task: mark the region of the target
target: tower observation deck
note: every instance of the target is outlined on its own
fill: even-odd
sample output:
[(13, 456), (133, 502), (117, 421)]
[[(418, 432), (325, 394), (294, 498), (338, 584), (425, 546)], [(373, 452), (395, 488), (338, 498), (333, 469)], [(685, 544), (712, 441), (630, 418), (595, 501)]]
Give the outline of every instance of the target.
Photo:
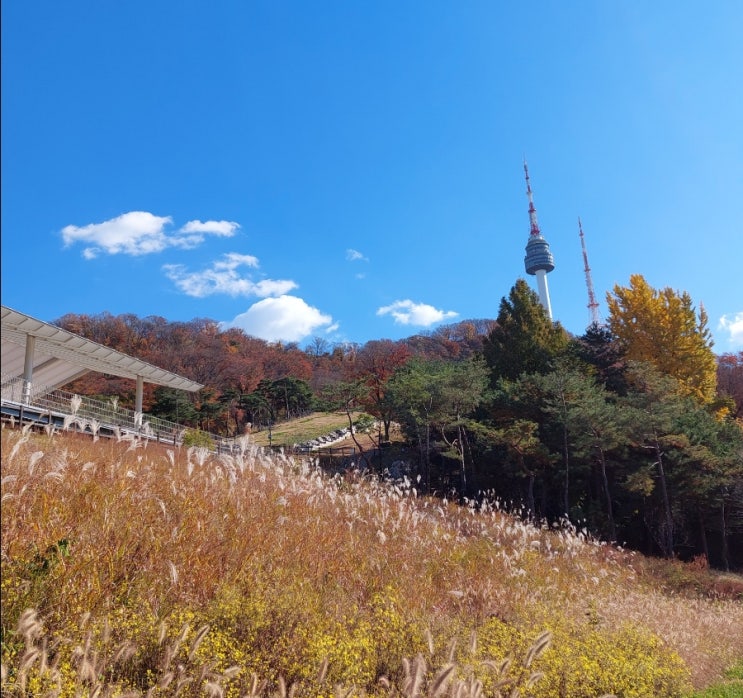
[(534, 204), (527, 164), (524, 161), (524, 166), (529, 204), (530, 234), (528, 242), (526, 246), (525, 269), (528, 274), (536, 276), (540, 302), (552, 321), (552, 313), (546, 274), (550, 272), (555, 268), (554, 259), (548, 243), (542, 235), (540, 231)]

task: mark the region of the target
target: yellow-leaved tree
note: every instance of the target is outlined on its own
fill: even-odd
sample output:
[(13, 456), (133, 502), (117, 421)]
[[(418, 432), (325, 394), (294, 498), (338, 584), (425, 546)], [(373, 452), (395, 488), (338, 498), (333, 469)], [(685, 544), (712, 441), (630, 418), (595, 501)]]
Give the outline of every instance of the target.
[(651, 363), (660, 371), (675, 378), (685, 393), (706, 404), (715, 398), (716, 391), (716, 359), (711, 347), (713, 343), (707, 325), (708, 318), (703, 308), (696, 312), (688, 292), (679, 293), (668, 287), (659, 291), (651, 287), (641, 275), (635, 274), (630, 277), (630, 285), (626, 287), (615, 285), (613, 292), (607, 294), (610, 329), (629, 359)]

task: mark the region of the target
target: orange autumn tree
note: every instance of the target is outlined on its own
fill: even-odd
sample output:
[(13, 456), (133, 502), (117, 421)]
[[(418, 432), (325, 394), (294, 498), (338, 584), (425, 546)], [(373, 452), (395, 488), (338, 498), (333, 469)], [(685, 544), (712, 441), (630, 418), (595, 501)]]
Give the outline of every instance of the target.
[(713, 343), (707, 325), (708, 318), (703, 308), (695, 310), (690, 296), (686, 291), (679, 293), (668, 287), (659, 291), (651, 287), (641, 275), (635, 274), (630, 277), (630, 284), (627, 288), (616, 284), (612, 292), (607, 294), (609, 313), (609, 327), (629, 359), (651, 363), (660, 371), (675, 378), (679, 383), (684, 393), (692, 396), (703, 404), (714, 400), (716, 392), (716, 359), (711, 347)]

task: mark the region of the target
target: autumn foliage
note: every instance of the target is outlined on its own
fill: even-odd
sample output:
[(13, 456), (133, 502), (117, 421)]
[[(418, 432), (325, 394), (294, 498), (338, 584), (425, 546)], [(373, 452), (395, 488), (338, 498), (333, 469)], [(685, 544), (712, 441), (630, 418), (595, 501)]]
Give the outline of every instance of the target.
[(615, 286), (612, 294), (606, 294), (610, 313), (609, 324), (611, 331), (622, 348), (627, 359), (650, 363), (663, 373), (674, 377), (686, 392), (702, 402), (711, 402), (716, 395), (716, 363), (710, 334), (707, 325), (708, 319), (703, 307), (696, 311), (687, 292), (677, 292), (667, 287), (661, 290), (652, 289), (641, 275), (632, 275), (629, 287)]
[[(715, 567), (738, 569), (743, 565), (743, 391), (743, 363), (737, 355), (714, 356), (704, 311), (695, 309), (688, 294), (652, 288), (637, 274), (627, 287), (617, 286), (609, 297), (609, 325), (589, 327), (583, 335), (575, 338), (546, 316), (535, 292), (521, 279), (501, 301), (496, 320), (470, 320), (398, 341), (379, 339), (363, 344), (331, 344), (317, 337), (303, 349), (294, 344), (268, 343), (205, 319), (173, 323), (158, 317), (68, 315), (58, 321), (64, 327), (204, 383), (207, 387), (195, 395), (147, 387), (144, 409), (190, 427), (227, 436), (239, 436), (318, 409), (366, 413), (376, 420), (374, 445), (389, 448), (393, 422), (405, 439), (396, 460), (408, 473), (420, 476), (425, 490), (456, 498), (494, 493), (513, 511), (533, 520), (581, 522), (595, 535), (652, 554), (690, 559), (700, 555)], [(69, 387), (74, 392), (103, 396), (120, 395), (124, 406), (133, 399), (134, 385), (92, 373)], [(382, 459), (360, 455), (366, 468)]]

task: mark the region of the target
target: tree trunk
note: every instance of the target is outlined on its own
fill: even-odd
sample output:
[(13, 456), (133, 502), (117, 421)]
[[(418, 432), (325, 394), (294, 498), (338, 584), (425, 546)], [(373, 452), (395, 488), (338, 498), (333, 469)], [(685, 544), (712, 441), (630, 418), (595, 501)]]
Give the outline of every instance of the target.
[(430, 492), (430, 474), (428, 468), (426, 454), (424, 448), (424, 440), (420, 425), (416, 424), (416, 429), (420, 463), (420, 468), (422, 469), (425, 479), (427, 492)]
[(426, 468), (428, 483), (428, 488), (430, 492), (430, 425), (427, 421), (426, 426)]
[(389, 434), (390, 430), (391, 419), (389, 417), (385, 418), (383, 416), (382, 421), (384, 429), (384, 441), (389, 442), (390, 438)]
[(665, 522), (665, 531), (661, 531), (661, 538), (663, 549), (664, 557), (673, 557), (674, 551), (673, 519), (671, 510), (663, 461), (662, 452), (660, 446), (656, 438), (655, 445), (655, 450), (657, 458), (657, 466), (661, 487), (661, 493), (663, 502)]
[(528, 495), (527, 500), (528, 502), (529, 516), (531, 520), (534, 520), (535, 516), (534, 486), (535, 476), (533, 472), (529, 472), (528, 489)]
[(353, 422), (352, 413), (350, 406), (346, 405), (346, 412), (349, 423), (349, 430), (351, 437), (359, 452), (359, 454), (362, 459), (367, 470), (373, 470), (366, 455), (363, 448), (356, 438), (355, 431), (353, 427)]
[(565, 476), (563, 492), (563, 502), (564, 516), (569, 522), (569, 459), (568, 436), (568, 430), (566, 424), (563, 424), (563, 456), (565, 467)]
[(600, 447), (599, 449), (601, 470), (604, 492), (606, 500), (607, 515), (609, 523), (609, 530), (610, 542), (616, 542), (616, 529), (613, 512), (613, 508), (606, 468), (605, 452)]
[(463, 445), (462, 443), (463, 450), (469, 451), (470, 459), (469, 473), (470, 477), (470, 486), (473, 492), (478, 493), (478, 480), (475, 463), (475, 460), (472, 453), (472, 449), (468, 438), (466, 429), (464, 427), (462, 430)]
[(698, 513), (698, 517), (700, 529), (700, 538), (702, 546), (702, 550), (705, 557), (708, 562), (709, 560), (709, 549), (705, 523), (704, 516), (700, 507), (700, 509)]
[(721, 500), (720, 516), (722, 545), (721, 547), (722, 561), (723, 568), (726, 572), (730, 570), (729, 559), (729, 552), (726, 519), (726, 511), (724, 494)]
[(458, 440), (460, 455), (461, 481), (462, 494), (466, 496), (467, 492), (467, 482), (466, 473), (465, 456), (463, 436), (461, 425), (458, 425)]

